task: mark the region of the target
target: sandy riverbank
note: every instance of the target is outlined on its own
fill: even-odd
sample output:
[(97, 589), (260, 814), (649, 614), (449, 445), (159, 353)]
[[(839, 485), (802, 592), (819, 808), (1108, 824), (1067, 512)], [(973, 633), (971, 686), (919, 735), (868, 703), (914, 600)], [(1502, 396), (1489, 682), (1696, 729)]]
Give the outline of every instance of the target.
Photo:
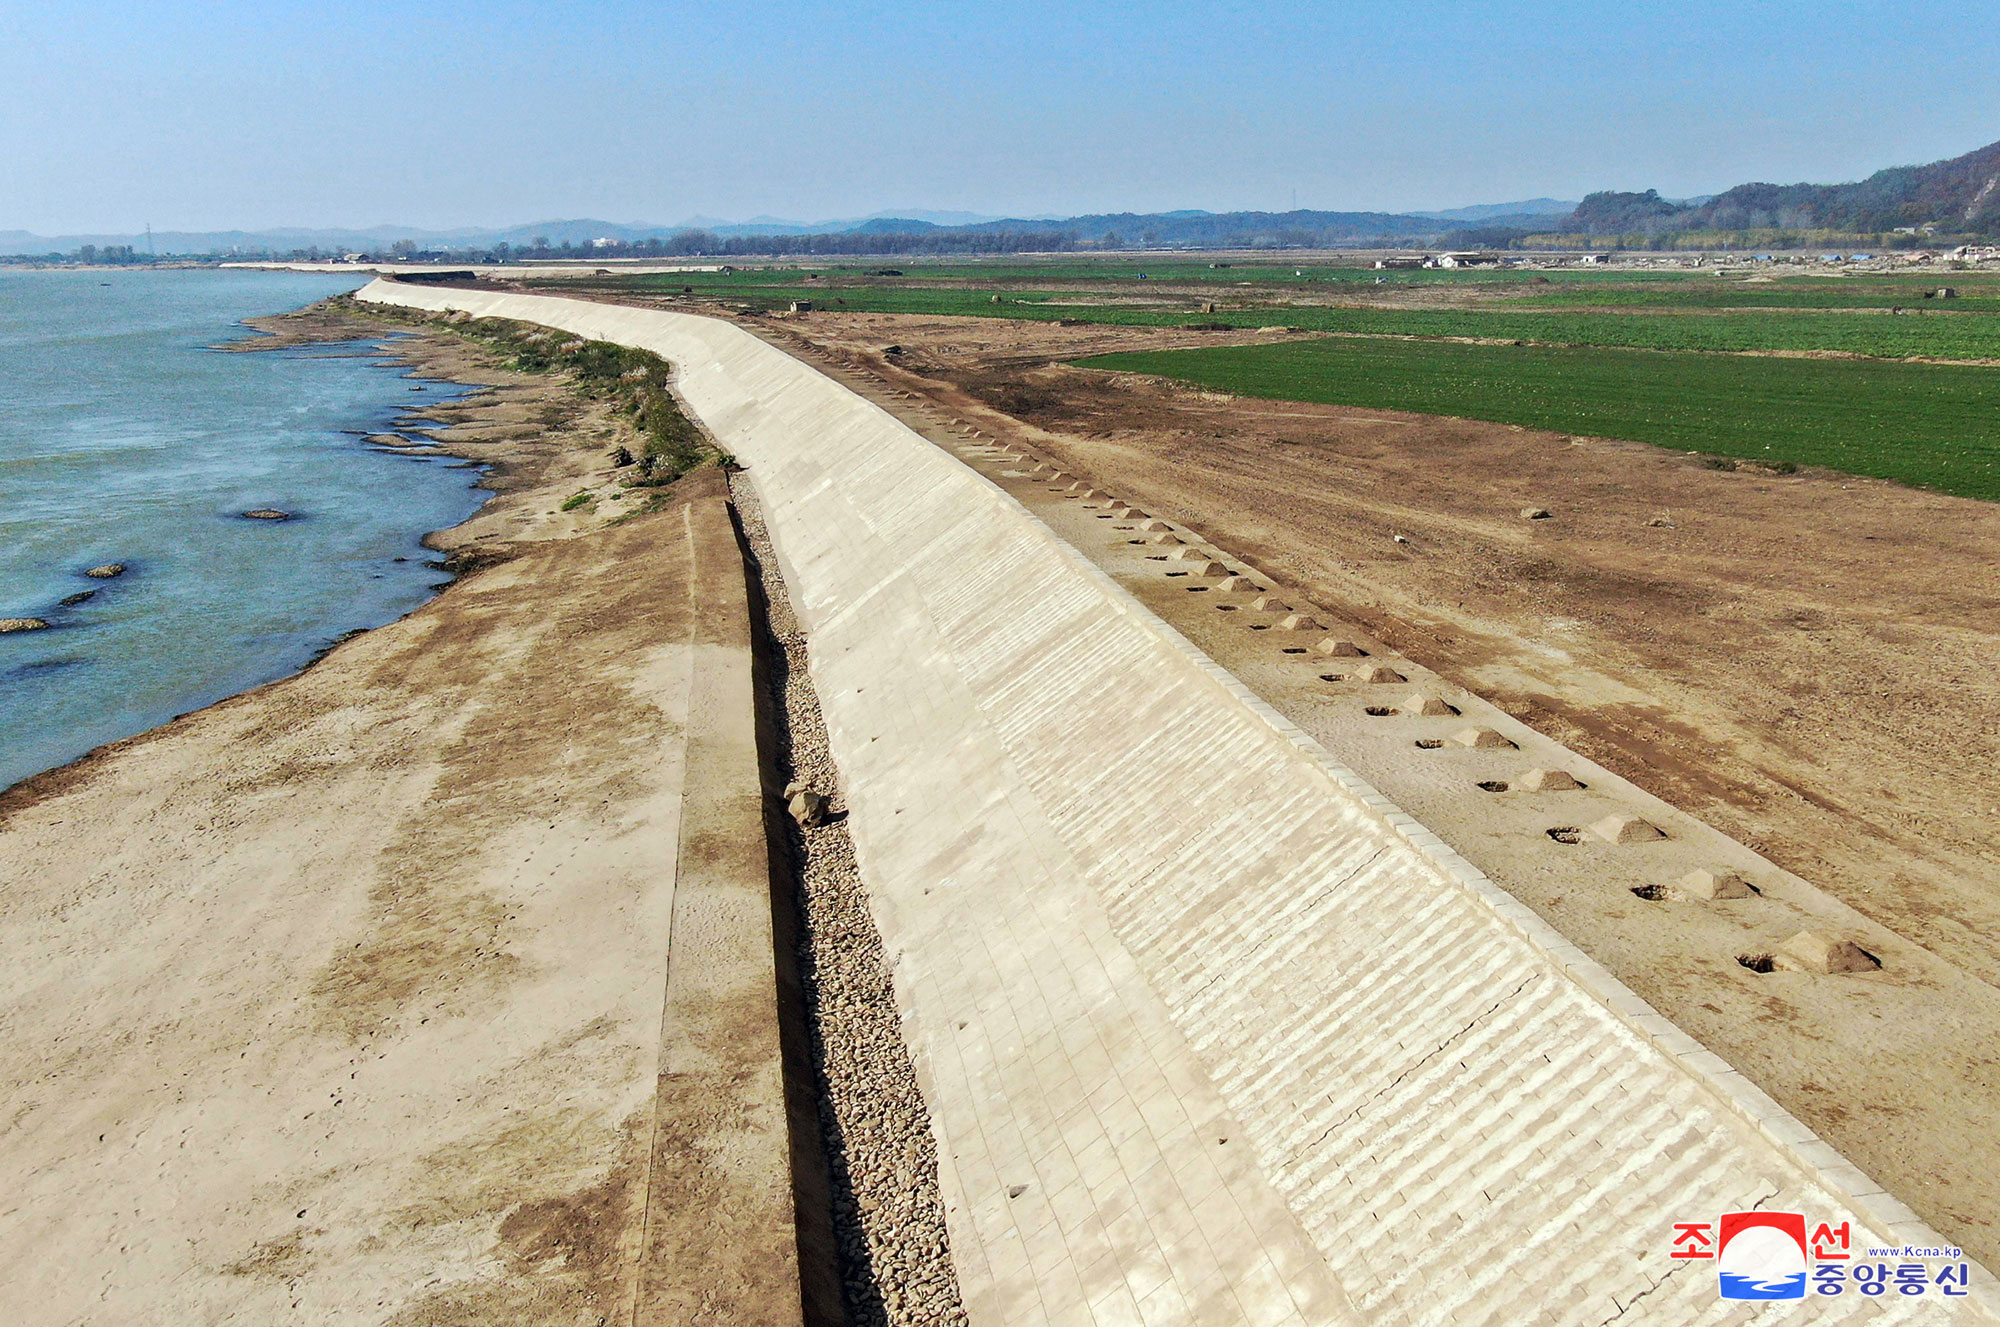
[[(447, 427), (404, 435), (489, 464), (495, 498), (472, 520), (429, 541), (469, 574), (407, 618), (346, 642), (302, 675), (257, 688), (0, 794), (0, 1081), (10, 1108), (0, 1140), (0, 1317), (11, 1323), (577, 1323), (663, 1320), (729, 1300), (740, 1320), (779, 1321), (798, 1304), (787, 1172), (755, 1163), (783, 1146), (773, 1027), (757, 1070), (714, 1086), (699, 1068), (675, 1071), (681, 1113), (663, 1126), (655, 1111), (679, 1049), (662, 1032), (685, 832), (762, 846), (741, 566), (720, 471), (696, 472), (668, 492), (562, 507), (578, 490), (609, 491), (609, 452), (628, 427), (556, 379), (513, 373), (442, 333), (395, 343), (416, 374), (484, 386), (479, 397), (427, 411)], [(768, 881), (734, 881), (744, 863), (705, 855), (694, 870), (708, 929), (672, 949), (675, 981), (698, 991), (743, 980), (715, 951), (717, 889), (747, 882), (768, 929)], [(266, 322), (278, 345), (404, 328), (319, 308)], [(679, 1140), (666, 1169), (677, 1199), (653, 1194), (662, 1136)], [(702, 1170), (714, 1152), (735, 1158), (727, 1173)], [(671, 1270), (699, 1263), (699, 1283)], [(692, 791), (683, 770), (710, 771)]]

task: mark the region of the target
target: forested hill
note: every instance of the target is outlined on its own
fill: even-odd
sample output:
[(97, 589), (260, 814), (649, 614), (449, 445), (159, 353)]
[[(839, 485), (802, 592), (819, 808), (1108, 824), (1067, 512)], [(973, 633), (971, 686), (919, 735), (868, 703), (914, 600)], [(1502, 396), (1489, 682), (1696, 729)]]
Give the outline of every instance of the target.
[(1938, 235), (2000, 235), (2000, 142), (1954, 158), (1925, 165), (1888, 168), (1854, 184), (1742, 184), (1697, 205), (1672, 203), (1650, 190), (1643, 193), (1600, 192), (1586, 197), (1567, 222), (1566, 230), (1592, 234), (1659, 234), (1680, 231), (1779, 229), (1877, 233), (1930, 226)]

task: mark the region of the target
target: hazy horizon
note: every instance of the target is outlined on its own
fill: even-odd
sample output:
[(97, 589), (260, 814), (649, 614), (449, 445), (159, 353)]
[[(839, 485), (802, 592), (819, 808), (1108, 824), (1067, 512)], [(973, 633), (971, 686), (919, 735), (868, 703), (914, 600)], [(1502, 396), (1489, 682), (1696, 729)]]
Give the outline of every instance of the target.
[[(679, 219), (592, 217), (543, 217), (524, 221), (417, 228), (391, 219), (364, 226), (324, 226), (307, 223), (261, 227), (220, 227), (191, 230), (153, 226), (155, 235), (232, 234), (283, 236), (305, 234), (366, 236), (381, 232), (416, 232), (439, 236), (500, 234), (527, 231), (540, 227), (571, 227), (586, 221), (624, 228), (666, 231), (714, 226), (725, 229), (748, 226), (834, 227), (881, 219), (927, 220), (943, 226), (999, 221), (1067, 221), (1073, 215), (1023, 214), (988, 215), (914, 207), (882, 209), (864, 216), (781, 218), (764, 215), (736, 218), (695, 216)], [(0, 238), (30, 233), (39, 239), (100, 242), (130, 239), (143, 241), (146, 231), (85, 231), (51, 235), (0, 226)], [(1491, 207), (1489, 203), (1466, 203), (1458, 209), (1432, 209), (1438, 212)], [(1556, 200), (1524, 199), (1523, 204)], [(1574, 207), (1575, 199), (1563, 204)]]
[(587, 2), (556, 11), (518, 3), (318, 6), (225, 2), (178, 15), (124, 3), (20, 12), (0, 57), (0, 228), (48, 236), (273, 229), (500, 228), (575, 217), (674, 225), (684, 218), (829, 220), (908, 210), (1012, 217), (1184, 209), (1420, 212), (1621, 187), (1697, 196), (1750, 180), (1836, 182), (1958, 154), (2000, 138), (2000, 38), (1943, 3), (1737, 6), (1705, 0), (1674, 7), (1476, 0), (1462, 4), (1021, 4), (927, 7), (746, 1), (723, 27), (704, 6)]

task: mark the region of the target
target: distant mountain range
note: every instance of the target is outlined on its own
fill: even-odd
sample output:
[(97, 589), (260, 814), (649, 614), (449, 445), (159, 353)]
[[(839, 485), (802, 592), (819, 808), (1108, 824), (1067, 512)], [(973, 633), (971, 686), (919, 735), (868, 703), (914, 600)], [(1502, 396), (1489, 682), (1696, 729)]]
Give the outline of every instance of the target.
[[(809, 223), (761, 216), (740, 223), (697, 216), (675, 224), (621, 223), (589, 218), (567, 219), (496, 228), (466, 227), (439, 230), (395, 225), (360, 228), (278, 228), (254, 231), (114, 233), (44, 236), (20, 230), (0, 231), (0, 254), (72, 253), (85, 244), (97, 247), (129, 246), (141, 253), (186, 254), (277, 253), (316, 248), (326, 252), (384, 252), (405, 241), (421, 249), (490, 249), (502, 243), (514, 248), (590, 245), (601, 239), (627, 244), (699, 231), (726, 237), (883, 232), (884, 222), (893, 234), (988, 224), (1001, 219), (974, 213), (914, 209)], [(1040, 217), (1007, 223), (1009, 228), (1044, 228), (1062, 218)]]
[(1685, 231), (1774, 229), (1827, 230), (1859, 234), (1928, 229), (1940, 234), (2000, 235), (2000, 142), (1951, 159), (1923, 165), (1884, 169), (1857, 183), (1831, 185), (1746, 183), (1709, 198), (1679, 202), (1663, 199), (1654, 190), (1641, 193), (1599, 192), (1586, 197), (1570, 217), (1566, 230), (1597, 235), (1659, 234)]
[(591, 218), (554, 220), (510, 227), (434, 229), (389, 225), (361, 229), (281, 228), (272, 230), (42, 236), (23, 231), (0, 231), (0, 255), (73, 254), (87, 244), (99, 250), (127, 245), (139, 254), (283, 255), (296, 251), (383, 254), (404, 243), (425, 251), (490, 251), (503, 244), (514, 250), (588, 248), (606, 240), (619, 247), (688, 237), (691, 231), (731, 242), (732, 250), (743, 251), (750, 239), (799, 236), (967, 238), (1021, 236), (1054, 237), (1145, 246), (1332, 245), (1387, 240), (1421, 244), (1468, 224), (1549, 226), (1575, 205), (1541, 198), (1525, 203), (1481, 205), (1427, 214), (1298, 210), (1284, 213), (1187, 211), (1000, 218), (970, 213), (914, 209), (880, 213), (868, 217), (806, 222), (770, 217), (731, 222), (697, 216), (677, 224), (620, 223)]
[(913, 209), (814, 223), (765, 216), (734, 223), (698, 216), (673, 226), (571, 218), (503, 228), (426, 229), (386, 225), (367, 229), (323, 229), (44, 236), (0, 230), (0, 255), (73, 254), (87, 245), (175, 255), (289, 256), (299, 252), (389, 254), (400, 245), (418, 251), (485, 257), (503, 245), (522, 256), (597, 252), (663, 254), (850, 254), (893, 251), (964, 253), (1079, 248), (1332, 248), (1374, 245), (1500, 247), (1539, 233), (1656, 237), (1692, 231), (1824, 230), (1855, 234), (2000, 235), (2000, 142), (1949, 160), (1885, 170), (1852, 184), (1744, 184), (1713, 196), (1674, 200), (1654, 192), (1595, 192), (1577, 204), (1546, 198), (1416, 213), (1296, 211), (1214, 213), (1200, 210), (1003, 218), (963, 212)]
[(1442, 211), (1412, 213), (1407, 215), (1433, 219), (1463, 222), (1489, 222), (1496, 218), (1527, 216), (1562, 216), (1576, 208), (1576, 203), (1544, 198), (1537, 198), (1509, 203), (1478, 205)]

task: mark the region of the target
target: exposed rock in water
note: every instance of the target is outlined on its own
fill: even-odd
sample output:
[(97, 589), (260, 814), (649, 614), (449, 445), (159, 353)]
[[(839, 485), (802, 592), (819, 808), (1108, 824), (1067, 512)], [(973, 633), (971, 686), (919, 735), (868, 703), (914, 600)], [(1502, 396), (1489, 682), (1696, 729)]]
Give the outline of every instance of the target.
[(92, 599), (97, 592), (93, 590), (87, 590), (70, 595), (60, 600), (60, 607), (71, 607), (79, 605)]
[(110, 579), (120, 576), (126, 572), (128, 565), (120, 563), (111, 563), (90, 568), (84, 574), (89, 577), (96, 579)]
[(271, 508), (261, 508), (243, 512), (242, 517), (249, 519), (276, 521), (281, 521), (291, 519), (291, 513)]
[(0, 634), (39, 630), (48, 628), (50, 624), (45, 620), (37, 618), (0, 618)]

